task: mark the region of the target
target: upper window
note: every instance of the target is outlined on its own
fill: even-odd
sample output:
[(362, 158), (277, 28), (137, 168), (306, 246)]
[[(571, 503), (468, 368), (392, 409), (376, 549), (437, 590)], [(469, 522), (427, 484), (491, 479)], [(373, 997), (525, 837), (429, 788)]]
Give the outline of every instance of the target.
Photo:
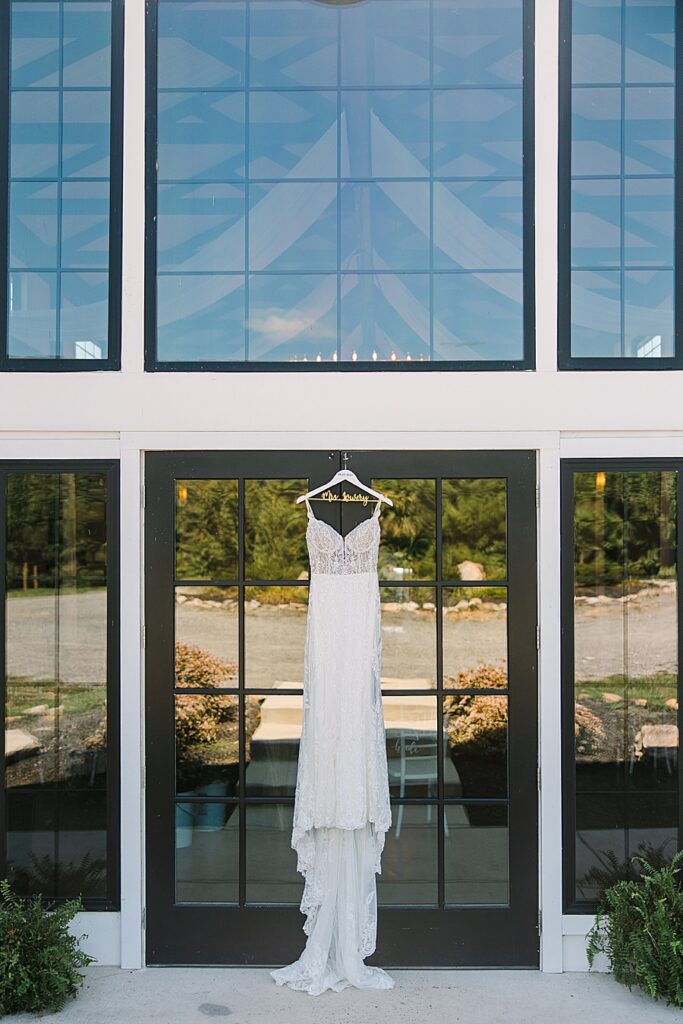
[(531, 200), (531, 163), (523, 145), (523, 123), (530, 124), (530, 14), (523, 0), (366, 0), (362, 3), (302, 0), (159, 0), (152, 7), (149, 35), (148, 269), (147, 364), (149, 369), (256, 368), (415, 367), (531, 367), (533, 240), (522, 215)]
[(651, 368), (683, 365), (675, 340), (675, 262), (676, 186), (675, 182), (676, 0), (564, 0), (561, 65), (560, 182), (560, 283), (559, 306), (560, 363), (562, 368)]
[(117, 367), (119, 344), (121, 125), (121, 36), (122, 3), (118, 0), (10, 0), (0, 16), (0, 66), (8, 69), (0, 90), (0, 131), (7, 134), (0, 142), (0, 152), (7, 152), (7, 161), (0, 169), (0, 195), (8, 194), (6, 230), (0, 232), (0, 299), (4, 311), (0, 333), (0, 366), (6, 369), (89, 369)]

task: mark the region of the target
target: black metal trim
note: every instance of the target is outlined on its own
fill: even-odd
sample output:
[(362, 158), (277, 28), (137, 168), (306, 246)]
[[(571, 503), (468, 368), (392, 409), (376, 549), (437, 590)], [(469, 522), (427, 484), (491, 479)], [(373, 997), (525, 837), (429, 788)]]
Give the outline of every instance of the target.
[[(5, 707), (5, 672), (6, 538), (6, 488), (8, 475), (15, 473), (104, 473), (107, 481), (106, 509), (107, 635), (107, 773), (106, 787), (107, 803), (106, 815), (107, 823), (107, 897), (82, 897), (84, 911), (120, 911), (120, 847), (121, 843), (120, 804), (120, 541), (119, 462), (114, 460), (4, 460), (0, 461), (0, 709)], [(6, 791), (3, 777), (0, 781), (0, 877), (6, 876)], [(0, 729), (0, 754), (4, 754), (4, 731)], [(49, 898), (51, 903), (62, 903), (69, 897)]]
[(124, 25), (124, 0), (111, 0), (110, 166), (109, 179), (109, 257), (108, 280), (108, 346), (106, 359), (96, 360), (12, 357), (7, 354), (8, 324), (9, 210), (9, 162), (11, 7), (10, 0), (4, 0), (0, 5), (0, 372), (91, 372), (121, 370), (122, 225), (123, 153)]
[[(446, 806), (476, 803), (507, 806), (510, 835), (510, 904), (474, 908), (445, 902), (442, 859), (437, 864), (437, 901), (424, 907), (381, 906), (378, 948), (372, 962), (402, 966), (474, 966), (537, 967), (539, 954), (538, 910), (537, 687), (536, 509), (535, 505), (536, 455), (532, 450), (444, 452), (352, 452), (352, 467), (362, 478), (394, 478), (505, 477), (508, 485), (508, 543), (510, 603), (508, 609), (509, 661), (512, 680), (507, 690), (476, 690), (510, 696), (509, 735), (509, 792), (507, 798), (435, 798), (392, 798), (393, 804)], [(280, 963), (301, 945), (301, 914), (296, 906), (246, 904), (246, 886), (240, 882), (239, 904), (191, 905), (175, 902), (174, 847), (173, 695), (193, 693), (194, 689), (173, 687), (174, 488), (176, 479), (237, 478), (240, 483), (238, 516), (244, 520), (242, 479), (308, 477), (312, 486), (324, 482), (342, 462), (341, 452), (312, 451), (296, 452), (148, 452), (145, 463), (146, 518), (145, 527), (145, 612), (147, 628), (145, 709), (147, 746), (146, 862), (155, 869), (147, 872), (147, 964)], [(238, 793), (211, 801), (245, 808), (260, 805), (293, 805), (293, 795), (251, 796), (244, 783), (245, 760), (241, 756)], [(245, 687), (243, 659), (239, 661), (239, 685), (220, 691), (240, 694), (270, 692), (265, 688)], [(363, 513), (359, 508), (344, 507), (349, 529)], [(241, 541), (237, 585), (247, 586)], [(444, 580), (428, 581), (437, 592), (437, 607)], [(330, 518), (341, 512), (341, 506), (324, 510)], [(382, 694), (406, 695), (411, 690), (386, 690)], [(227, 934), (239, 935), (239, 941), (228, 947)], [(240, 852), (243, 875), (249, 851)], [(206, 802), (199, 796), (183, 798), (183, 802)], [(302, 694), (301, 686), (277, 692)], [(239, 820), (240, 833), (243, 838), (247, 823)], [(437, 708), (443, 688), (435, 690)]]
[(247, 361), (158, 360), (156, 350), (156, 305), (157, 281), (156, 236), (157, 202), (157, 144), (158, 0), (146, 0), (146, 78), (145, 93), (146, 115), (145, 144), (145, 295), (144, 334), (145, 370), (149, 372), (312, 373), (400, 373), (490, 371), (533, 371), (536, 367), (535, 342), (535, 234), (534, 165), (535, 161), (534, 104), (534, 24), (535, 0), (523, 0), (523, 95), (522, 100), (523, 156), (522, 186), (523, 198), (523, 246), (522, 269), (523, 297), (523, 357), (518, 360), (466, 360), (393, 362), (347, 361), (332, 363), (251, 362)]
[[(644, 360), (636, 357), (600, 357), (572, 356), (571, 350), (571, 194), (572, 4), (573, 0), (559, 0), (558, 175), (558, 240), (557, 259), (558, 283), (557, 300), (558, 370), (667, 370), (683, 368), (683, 346), (680, 341), (683, 328), (683, 274), (676, 268), (674, 275), (674, 333), (675, 355)], [(675, 115), (676, 132), (674, 168), (675, 210), (674, 215), (674, 254), (678, 253), (682, 234), (683, 196), (683, 133), (678, 128), (683, 107), (683, 5), (676, 2)]]
[[(607, 470), (612, 472), (657, 471), (674, 471), (678, 472), (677, 539), (677, 604), (678, 610), (677, 631), (678, 661), (680, 666), (683, 649), (683, 546), (680, 542), (680, 527), (683, 511), (683, 460), (675, 458), (569, 458), (560, 460), (560, 516), (561, 562), (560, 602), (561, 614), (561, 687), (562, 841), (563, 913), (572, 915), (594, 913), (599, 901), (577, 900), (575, 896), (576, 866), (576, 800), (577, 796), (575, 766), (574, 705), (575, 698), (574, 661), (574, 478), (576, 472)], [(678, 847), (683, 847), (683, 759), (678, 758)], [(681, 702), (683, 695), (683, 672), (679, 671), (678, 686), (679, 709), (678, 713), (679, 735), (683, 721)]]

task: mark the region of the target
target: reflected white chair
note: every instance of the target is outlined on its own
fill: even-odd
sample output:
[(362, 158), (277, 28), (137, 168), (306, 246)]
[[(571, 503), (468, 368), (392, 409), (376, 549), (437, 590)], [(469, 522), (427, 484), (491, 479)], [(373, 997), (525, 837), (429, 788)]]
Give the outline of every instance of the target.
[[(399, 796), (405, 797), (407, 786), (413, 783), (426, 783), (428, 797), (435, 797), (437, 793), (438, 765), (438, 747), (436, 733), (431, 731), (418, 731), (410, 732), (401, 728), (394, 747), (399, 757), (388, 757), (388, 770), (389, 782), (399, 782)], [(395, 836), (399, 839), (402, 826), (405, 804), (399, 804), (397, 814)], [(427, 821), (432, 822), (432, 805), (427, 803)], [(444, 833), (448, 835), (448, 823), (444, 813)], [(393, 763), (398, 760), (397, 768)]]

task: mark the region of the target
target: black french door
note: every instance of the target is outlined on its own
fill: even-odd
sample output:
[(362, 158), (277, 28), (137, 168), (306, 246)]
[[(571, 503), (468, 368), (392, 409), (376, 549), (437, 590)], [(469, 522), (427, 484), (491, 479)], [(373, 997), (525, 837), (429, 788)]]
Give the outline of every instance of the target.
[[(298, 956), (305, 942), (299, 905), (302, 887), (290, 841), (301, 720), (308, 567), (305, 543), (306, 512), (295, 496), (328, 480), (343, 463), (393, 498), (395, 507), (383, 509), (379, 570), (382, 601), (382, 683), (392, 815), (378, 882), (379, 915), (377, 951), (367, 962), (388, 966), (538, 966), (536, 542), (534, 452), (164, 452), (146, 456), (146, 635), (147, 963), (282, 965)], [(360, 502), (319, 500), (315, 512), (345, 534), (373, 509)]]

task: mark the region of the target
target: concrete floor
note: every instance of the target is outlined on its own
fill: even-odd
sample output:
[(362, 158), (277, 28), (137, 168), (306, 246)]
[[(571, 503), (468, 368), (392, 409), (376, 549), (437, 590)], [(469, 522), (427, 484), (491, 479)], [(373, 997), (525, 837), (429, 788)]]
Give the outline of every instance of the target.
[[(681, 1010), (654, 1002), (638, 991), (630, 992), (605, 974), (546, 974), (524, 971), (392, 970), (396, 988), (376, 993), (351, 989), (315, 997), (276, 986), (265, 969), (149, 969), (137, 972), (103, 967), (87, 969), (84, 989), (57, 1019), (82, 1024), (105, 1024), (124, 1020), (128, 1024), (200, 1024), (210, 1018), (232, 1024), (321, 1024), (427, 1024), (431, 1021), (461, 1024), (573, 1024), (580, 1019), (608, 1024), (663, 1024), (681, 1019)], [(55, 1019), (52, 1015), (38, 1017), (23, 1015), (3, 1018), (7, 1023)]]

